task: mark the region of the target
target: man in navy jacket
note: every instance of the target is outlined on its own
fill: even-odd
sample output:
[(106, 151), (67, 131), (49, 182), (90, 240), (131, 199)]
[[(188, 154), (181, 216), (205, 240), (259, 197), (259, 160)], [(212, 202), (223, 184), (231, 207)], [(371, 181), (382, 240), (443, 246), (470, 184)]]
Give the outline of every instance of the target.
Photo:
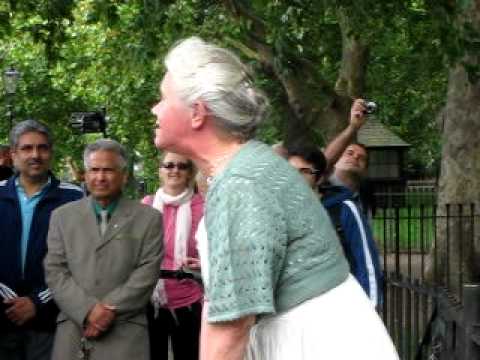
[(374, 305), (378, 306), (382, 303), (383, 285), (383, 275), (380, 265), (378, 251), (371, 230), (365, 205), (361, 203), (359, 197), (360, 183), (366, 174), (368, 163), (368, 155), (365, 147), (360, 144), (350, 144), (335, 165), (334, 173), (330, 179), (331, 186), (324, 188), (322, 201), (330, 216), (339, 236), (353, 275), (358, 281)]
[(50, 165), (52, 157), (52, 140), (49, 130), (43, 125), (33, 120), (28, 120), (17, 124), (12, 130), (10, 136), (12, 157), (17, 174), (0, 183), (0, 359), (50, 360), (56, 318), (58, 310), (52, 299), (52, 295), (45, 282), (43, 266), (43, 260), (47, 251), (46, 241), (51, 211), (68, 202), (76, 200), (83, 196), (81, 189), (71, 184), (63, 183), (56, 179), (50, 171)]

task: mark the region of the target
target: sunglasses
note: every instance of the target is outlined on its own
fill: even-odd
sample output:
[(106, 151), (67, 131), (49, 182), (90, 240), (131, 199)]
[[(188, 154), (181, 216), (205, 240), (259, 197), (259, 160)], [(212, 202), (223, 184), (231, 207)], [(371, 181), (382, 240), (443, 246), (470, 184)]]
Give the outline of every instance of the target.
[(188, 163), (184, 163), (180, 162), (176, 163), (172, 162), (165, 162), (167, 163), (162, 163), (161, 166), (162, 168), (170, 170), (176, 168), (180, 171), (183, 170), (189, 170), (191, 167), (192, 166)]

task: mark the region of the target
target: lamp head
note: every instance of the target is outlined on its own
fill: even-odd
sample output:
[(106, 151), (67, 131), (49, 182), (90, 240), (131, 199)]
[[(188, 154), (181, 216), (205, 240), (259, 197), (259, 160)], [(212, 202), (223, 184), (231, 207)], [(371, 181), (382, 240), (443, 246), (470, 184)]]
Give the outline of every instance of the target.
[(20, 77), (20, 72), (16, 70), (12, 65), (11, 67), (4, 72), (3, 77), (5, 89), (7, 94), (12, 95), (16, 94), (17, 84)]

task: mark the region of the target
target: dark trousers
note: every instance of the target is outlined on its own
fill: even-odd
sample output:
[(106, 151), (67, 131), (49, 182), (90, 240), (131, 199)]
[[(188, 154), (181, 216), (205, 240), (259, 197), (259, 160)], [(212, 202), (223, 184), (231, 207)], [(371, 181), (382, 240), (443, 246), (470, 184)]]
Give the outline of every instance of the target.
[(147, 312), (151, 353), (151, 360), (168, 360), (168, 340), (170, 337), (174, 360), (198, 360), (199, 354), (199, 342), (202, 306), (200, 302), (197, 302), (188, 306), (176, 309), (171, 311), (162, 307), (156, 319), (154, 317), (153, 305), (148, 305)]
[(53, 344), (54, 334), (49, 332), (39, 332), (31, 330), (21, 330), (13, 332), (5, 333), (0, 333), (0, 360), (50, 360)]

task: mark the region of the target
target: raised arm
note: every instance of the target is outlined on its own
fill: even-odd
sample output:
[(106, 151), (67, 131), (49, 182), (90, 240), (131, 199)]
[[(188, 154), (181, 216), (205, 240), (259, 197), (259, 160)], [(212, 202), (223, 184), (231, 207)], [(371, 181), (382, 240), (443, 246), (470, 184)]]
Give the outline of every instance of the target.
[(358, 131), (364, 124), (366, 120), (364, 100), (362, 99), (355, 99), (351, 108), (349, 125), (328, 144), (324, 150), (324, 154), (327, 160), (327, 167), (326, 172), (327, 176), (332, 172), (334, 165), (341, 156), (346, 148), (355, 138)]

